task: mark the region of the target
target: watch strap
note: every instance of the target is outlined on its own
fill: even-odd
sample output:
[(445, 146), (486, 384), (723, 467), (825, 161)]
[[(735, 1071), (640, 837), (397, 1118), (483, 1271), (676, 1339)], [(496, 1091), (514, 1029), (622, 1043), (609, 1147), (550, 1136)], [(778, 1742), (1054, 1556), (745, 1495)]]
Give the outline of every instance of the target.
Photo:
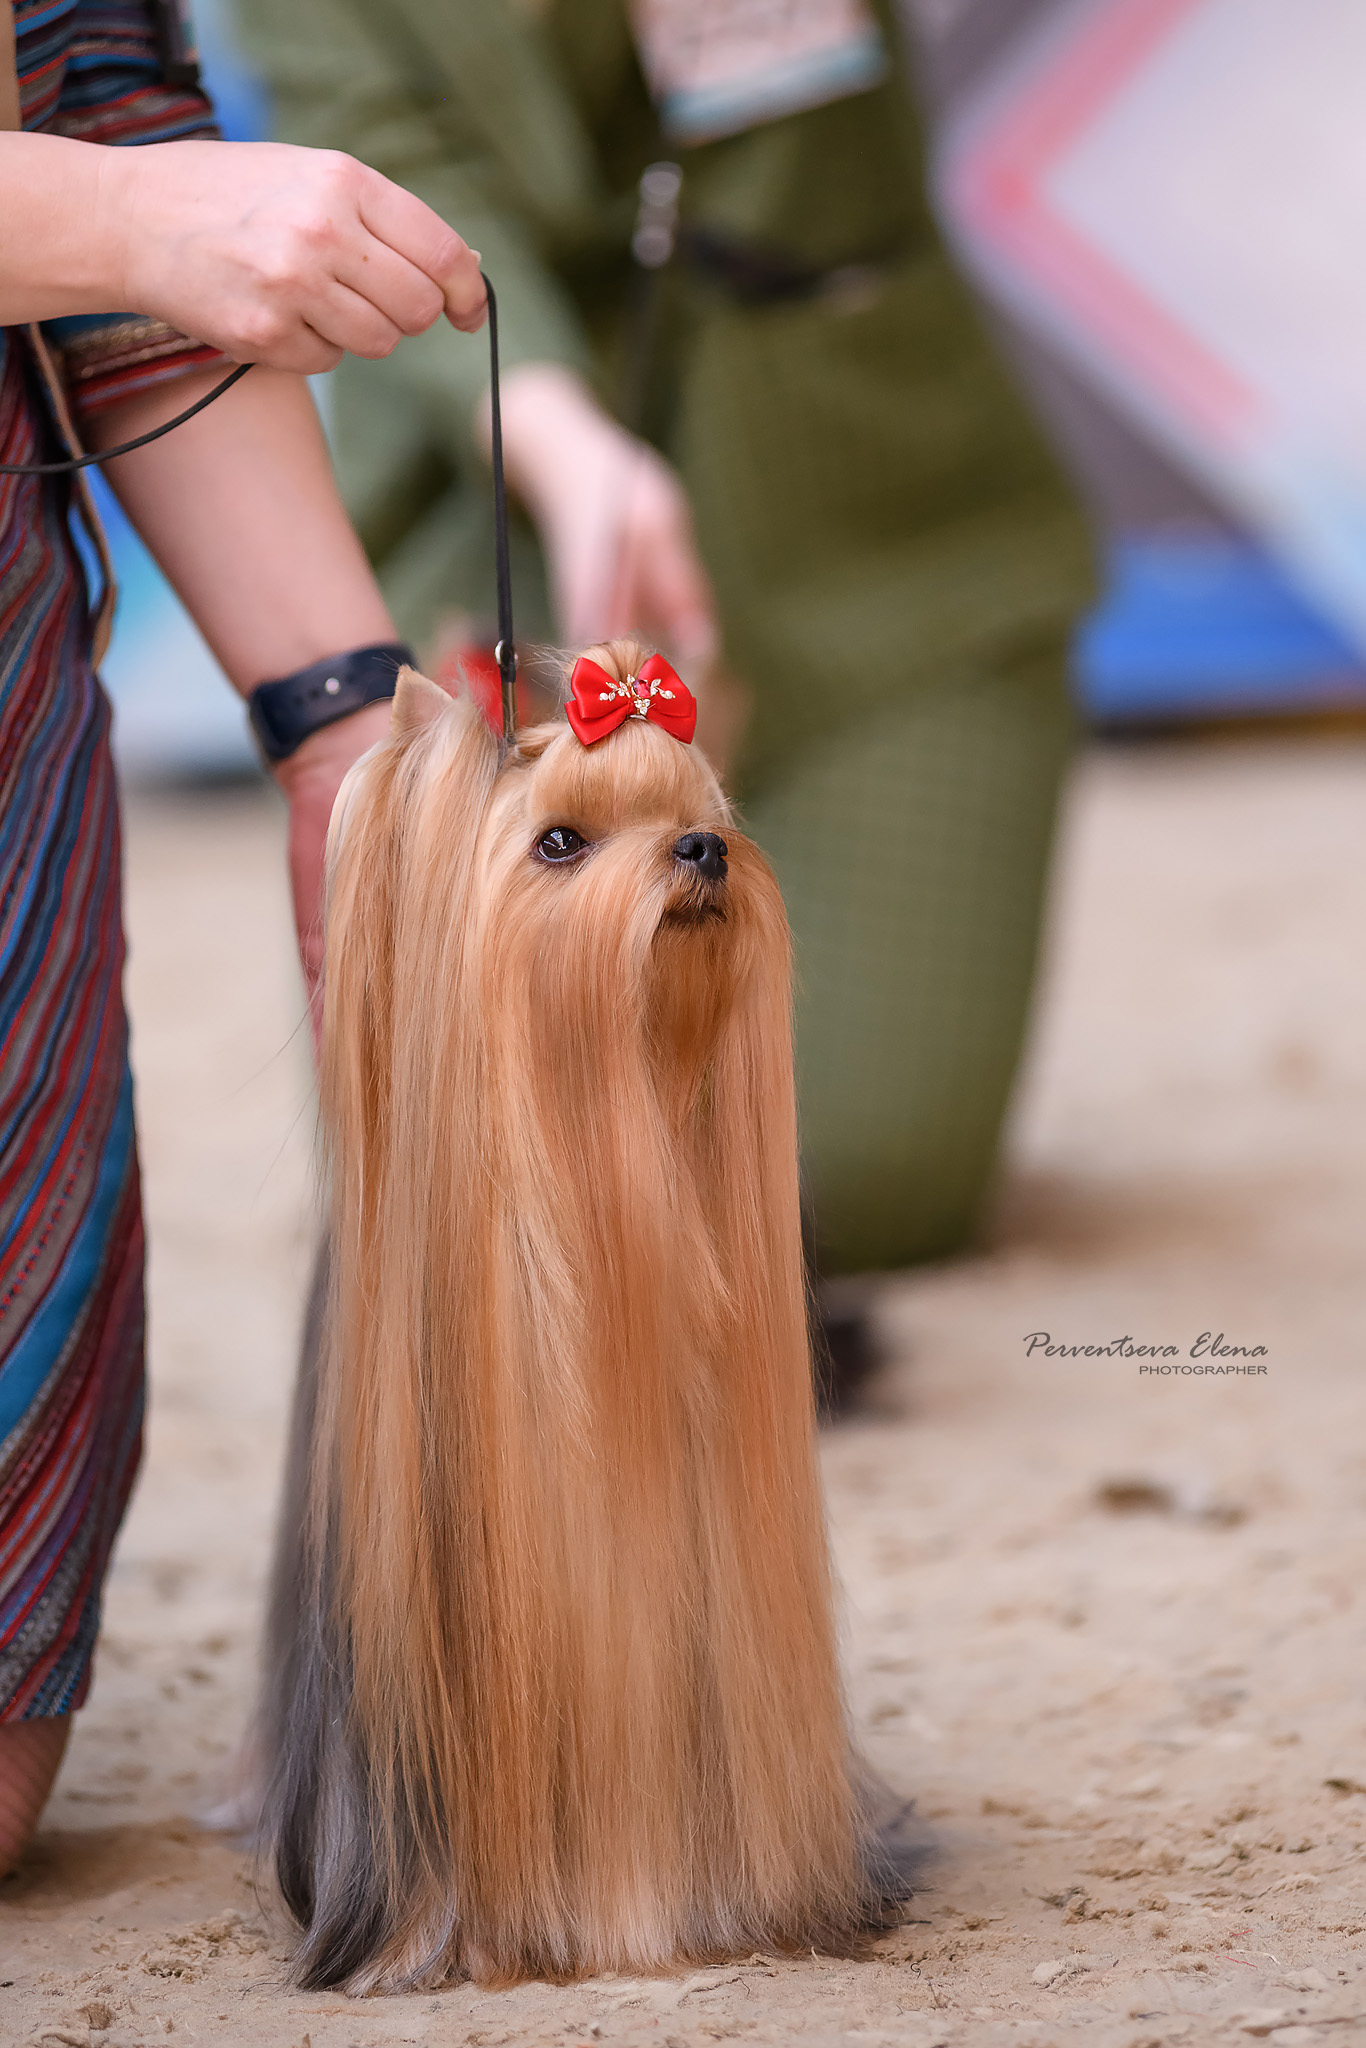
[(289, 757), (311, 734), (371, 704), (393, 697), (400, 668), (417, 665), (413, 651), (403, 643), (383, 643), (355, 649), (312, 664), (288, 676), (259, 684), (248, 696), (249, 717), (261, 749), (269, 761), (275, 764)]

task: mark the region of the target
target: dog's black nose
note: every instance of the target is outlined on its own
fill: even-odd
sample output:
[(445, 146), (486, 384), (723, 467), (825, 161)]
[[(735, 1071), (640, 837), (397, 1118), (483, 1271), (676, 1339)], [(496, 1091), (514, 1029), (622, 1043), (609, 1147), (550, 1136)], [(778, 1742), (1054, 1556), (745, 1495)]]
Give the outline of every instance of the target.
[(675, 859), (693, 866), (698, 874), (710, 883), (726, 878), (727, 843), (717, 834), (710, 832), (689, 832), (679, 838), (672, 849)]

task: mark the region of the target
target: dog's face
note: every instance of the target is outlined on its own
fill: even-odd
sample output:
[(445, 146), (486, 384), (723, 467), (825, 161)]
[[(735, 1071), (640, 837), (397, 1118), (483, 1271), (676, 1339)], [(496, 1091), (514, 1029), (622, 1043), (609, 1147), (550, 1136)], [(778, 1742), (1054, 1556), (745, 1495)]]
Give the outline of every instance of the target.
[(737, 959), (752, 938), (754, 893), (772, 885), (757, 851), (734, 830), (726, 800), (704, 757), (653, 725), (633, 718), (589, 749), (564, 725), (546, 725), (520, 734), (517, 755), (499, 772), (482, 836), (488, 896), (517, 942), (553, 1028), (573, 1034), (575, 1016), (601, 1020), (611, 1010), (622, 1033), (643, 1026), (683, 1100), (688, 1100), (732, 1003)]
[(526, 769), (513, 769), (503, 810), (508, 830), (521, 834), (541, 900), (552, 910), (561, 909), (597, 866), (609, 867), (619, 887), (644, 888), (658, 900), (659, 922), (682, 926), (725, 920), (729, 890), (729, 807), (704, 758), (646, 722), (631, 720), (590, 749), (557, 724), (522, 734), (517, 755)]

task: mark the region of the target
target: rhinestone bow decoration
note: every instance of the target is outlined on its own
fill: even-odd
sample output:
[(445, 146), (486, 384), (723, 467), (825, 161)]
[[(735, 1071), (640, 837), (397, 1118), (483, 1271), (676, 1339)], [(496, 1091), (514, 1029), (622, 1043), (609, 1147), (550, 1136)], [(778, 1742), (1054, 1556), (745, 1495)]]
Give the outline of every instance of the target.
[(568, 721), (583, 745), (591, 747), (631, 717), (654, 722), (683, 743), (692, 742), (698, 710), (694, 696), (664, 657), (654, 653), (641, 665), (639, 672), (620, 683), (589, 657), (580, 657), (571, 674), (571, 699), (566, 708)]

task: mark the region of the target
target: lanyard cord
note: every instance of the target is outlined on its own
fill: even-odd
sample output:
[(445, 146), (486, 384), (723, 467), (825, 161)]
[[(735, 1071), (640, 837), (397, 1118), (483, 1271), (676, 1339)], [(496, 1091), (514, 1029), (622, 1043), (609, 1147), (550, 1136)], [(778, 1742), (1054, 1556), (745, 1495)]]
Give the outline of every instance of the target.
[[(501, 682), (503, 737), (507, 746), (515, 739), (517, 658), (514, 641), (511, 574), (501, 425), (497, 299), (487, 275), (480, 273), (486, 288), (490, 353), (491, 447), (494, 503), (498, 641), (495, 651)], [(69, 474), (107, 462), (148, 445), (189, 421), (222, 396), (254, 366), (240, 364), (203, 397), (174, 418), (136, 438), (106, 450), (47, 463), (25, 464), (0, 464), (0, 475), (49, 476)]]
[(136, 438), (101, 452), (84, 454), (49, 463), (21, 464), (0, 464), (0, 475), (43, 476), (69, 474), (109, 461), (152, 443), (190, 420), (223, 395), (254, 366), (248, 363), (239, 365), (215, 387), (175, 418)]

